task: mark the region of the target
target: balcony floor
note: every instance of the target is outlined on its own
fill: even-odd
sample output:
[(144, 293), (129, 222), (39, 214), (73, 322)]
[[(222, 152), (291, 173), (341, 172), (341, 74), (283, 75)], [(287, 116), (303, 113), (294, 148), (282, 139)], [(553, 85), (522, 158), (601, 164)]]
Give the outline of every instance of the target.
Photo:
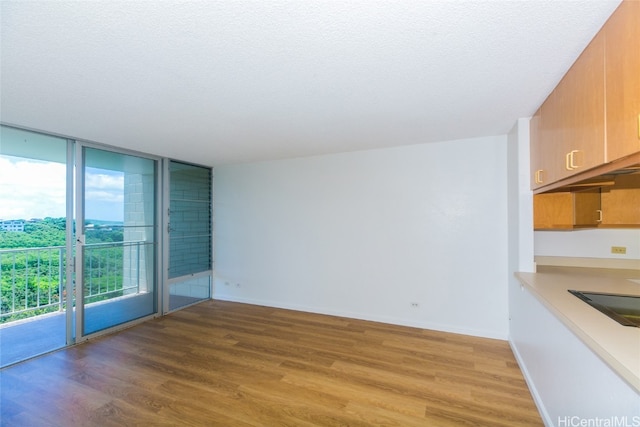
[(46, 352), (52, 351), (65, 346), (65, 314), (62, 312), (57, 312), (11, 323), (5, 324), (0, 327), (0, 368)]
[[(57, 312), (5, 324), (0, 327), (0, 367), (4, 367), (66, 346), (66, 339), (65, 312)], [(88, 331), (99, 331), (127, 321), (143, 317), (154, 311), (148, 308), (153, 307), (152, 294), (138, 294), (134, 296), (113, 300), (108, 303), (102, 303), (92, 304), (86, 307), (86, 315)], [(170, 311), (203, 300), (197, 298), (175, 295), (170, 295)]]

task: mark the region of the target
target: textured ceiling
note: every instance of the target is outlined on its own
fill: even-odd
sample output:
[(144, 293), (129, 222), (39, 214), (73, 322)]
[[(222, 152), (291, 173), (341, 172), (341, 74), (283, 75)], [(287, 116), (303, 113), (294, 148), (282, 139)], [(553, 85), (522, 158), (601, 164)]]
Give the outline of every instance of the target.
[(615, 8), (620, 0), (574, 1), (412, 1), (282, 0), (244, 1), (81, 1), (1, 1), (0, 118), (3, 122), (208, 165), (312, 155), (508, 133), (517, 118), (531, 116)]

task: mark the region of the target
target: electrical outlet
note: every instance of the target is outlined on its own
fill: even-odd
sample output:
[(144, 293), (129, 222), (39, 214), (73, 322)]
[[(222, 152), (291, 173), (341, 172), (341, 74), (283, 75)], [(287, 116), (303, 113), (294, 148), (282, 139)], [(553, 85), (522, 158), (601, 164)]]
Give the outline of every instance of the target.
[(411, 307), (413, 308), (417, 308), (419, 307), (419, 303), (417, 302), (411, 302)]
[(616, 246), (612, 246), (611, 249), (611, 253), (616, 254), (626, 254), (626, 247)]

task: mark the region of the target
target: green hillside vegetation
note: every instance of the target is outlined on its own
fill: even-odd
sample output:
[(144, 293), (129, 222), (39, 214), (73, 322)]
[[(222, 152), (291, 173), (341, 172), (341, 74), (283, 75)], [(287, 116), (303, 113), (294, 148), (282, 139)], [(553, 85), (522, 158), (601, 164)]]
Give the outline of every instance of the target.
[(15, 248), (29, 248), (40, 247), (61, 246), (65, 246), (65, 230), (66, 222), (65, 218), (46, 218), (40, 222), (30, 223), (25, 223), (25, 232), (16, 232), (0, 231), (0, 249)]
[[(26, 223), (24, 232), (16, 232), (0, 231), (0, 323), (60, 310), (61, 288), (60, 284), (64, 277), (66, 262), (65, 254), (66, 218), (46, 218), (42, 221)], [(123, 231), (121, 226), (99, 226), (96, 222), (86, 221), (98, 226), (86, 231), (86, 241), (84, 284), (85, 304), (122, 295), (123, 248), (119, 245), (99, 245), (103, 243), (115, 243), (123, 241)]]

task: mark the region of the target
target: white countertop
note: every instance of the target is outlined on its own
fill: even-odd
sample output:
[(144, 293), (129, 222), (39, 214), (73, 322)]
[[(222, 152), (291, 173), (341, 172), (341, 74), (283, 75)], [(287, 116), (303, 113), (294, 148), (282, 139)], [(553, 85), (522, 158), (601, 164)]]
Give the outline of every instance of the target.
[(538, 273), (516, 273), (516, 277), (554, 314), (591, 349), (638, 392), (640, 392), (640, 328), (623, 326), (568, 292), (568, 289), (583, 291), (614, 293), (640, 296), (640, 270), (624, 270), (538, 266)]

